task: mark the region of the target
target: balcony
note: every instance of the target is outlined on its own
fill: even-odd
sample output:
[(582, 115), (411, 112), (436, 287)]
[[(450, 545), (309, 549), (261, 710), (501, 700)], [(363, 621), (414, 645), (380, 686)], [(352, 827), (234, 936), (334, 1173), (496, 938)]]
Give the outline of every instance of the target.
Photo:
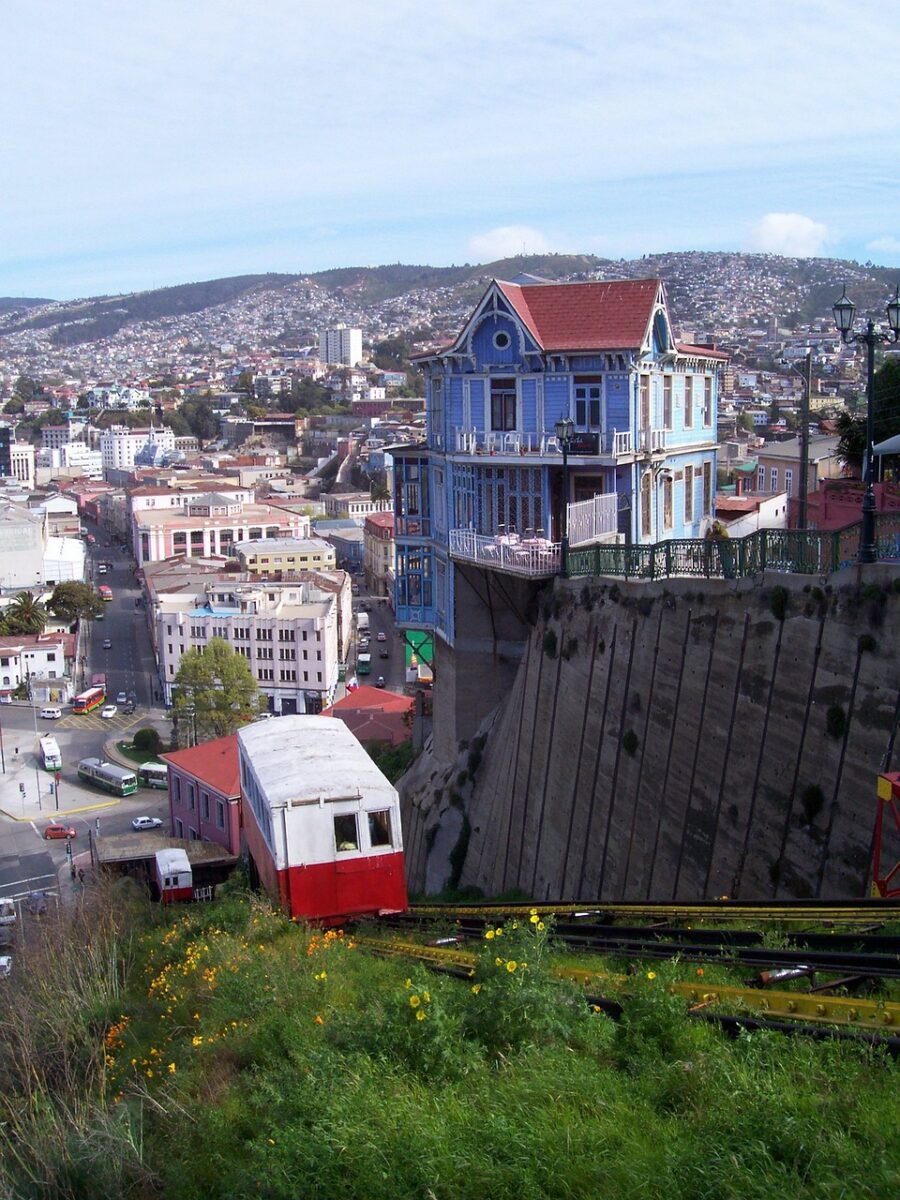
[[(474, 428), (455, 428), (449, 453), (476, 456), (536, 456), (561, 460), (562, 454), (558, 440), (554, 435), (513, 431), (507, 432), (478, 430)], [(631, 430), (619, 432), (614, 429), (607, 431), (576, 431), (575, 441), (569, 452), (569, 458), (597, 458), (617, 461), (622, 458), (633, 456), (635, 452), (635, 438)], [(655, 452), (665, 450), (665, 430), (646, 431)], [(432, 436), (432, 446), (437, 449), (443, 449), (443, 438)]]
[(587, 500), (574, 503), (568, 505), (568, 522), (569, 542), (571, 547), (582, 546), (607, 540), (618, 533), (619, 496), (615, 492), (596, 496)]
[(639, 430), (639, 443), (640, 453), (644, 455), (665, 454), (666, 450), (666, 430), (662, 428), (654, 428), (646, 427)]
[(451, 557), (457, 560), (472, 562), (478, 566), (530, 578), (551, 577), (559, 573), (561, 561), (561, 549), (559, 543), (553, 543), (541, 538), (522, 538), (515, 534), (507, 534), (492, 536), (478, 534), (471, 530), (455, 529), (449, 531), (449, 547)]

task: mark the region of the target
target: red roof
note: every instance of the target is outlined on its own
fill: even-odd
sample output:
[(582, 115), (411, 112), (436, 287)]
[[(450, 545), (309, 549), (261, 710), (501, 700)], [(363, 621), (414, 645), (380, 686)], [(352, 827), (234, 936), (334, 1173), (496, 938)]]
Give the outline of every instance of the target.
[(498, 281), (498, 286), (543, 351), (608, 350), (637, 348), (643, 344), (661, 285), (660, 279), (550, 284), (535, 284), (524, 286)]
[(233, 734), (200, 744), (194, 747), (160, 755), (162, 759), (226, 797), (236, 797), (240, 795), (240, 782), (237, 735)]
[(364, 684), (321, 713), (342, 720), (360, 741), (388, 741), (395, 745), (407, 740), (411, 734), (408, 715), (415, 704), (412, 698)]

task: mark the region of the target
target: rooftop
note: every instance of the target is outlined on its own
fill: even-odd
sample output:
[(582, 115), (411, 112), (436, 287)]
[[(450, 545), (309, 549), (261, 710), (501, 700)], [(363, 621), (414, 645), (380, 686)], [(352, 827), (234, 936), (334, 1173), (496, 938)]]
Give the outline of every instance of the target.
[(237, 735), (242, 753), (250, 763), (270, 807), (288, 806), (294, 803), (335, 801), (365, 796), (368, 800), (392, 802), (394, 789), (344, 723), (322, 716), (297, 715), (252, 724), (241, 729)]
[(236, 797), (240, 795), (240, 781), (237, 742), (237, 734), (212, 740), (187, 749), (161, 754), (161, 758), (175, 767), (187, 773), (226, 797)]

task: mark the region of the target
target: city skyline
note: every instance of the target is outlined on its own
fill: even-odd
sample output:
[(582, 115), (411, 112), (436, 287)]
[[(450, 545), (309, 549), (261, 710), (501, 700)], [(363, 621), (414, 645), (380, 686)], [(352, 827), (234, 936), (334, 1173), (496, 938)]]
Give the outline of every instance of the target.
[(886, 98), (900, 35), (870, 0), (850, 8), (827, 0), (809, 0), (786, 7), (768, 0), (735, 13), (701, 0), (690, 11), (640, 0), (591, 24), (583, 5), (567, 0), (550, 10), (529, 0), (509, 11), (458, 0), (426, 15), (410, 0), (390, 0), (376, 9), (356, 0), (331, 6), (268, 0), (251, 11), (232, 2), (153, 0), (139, 12), (98, 0), (86, 11), (48, 0), (7, 20), (9, 118), (3, 144), (11, 184), (0, 197), (0, 295), (68, 299), (264, 271), (296, 273), (401, 261), (440, 265), (487, 261), (524, 252), (582, 252), (612, 258), (690, 249), (818, 255), (900, 266), (898, 207), (900, 120)]

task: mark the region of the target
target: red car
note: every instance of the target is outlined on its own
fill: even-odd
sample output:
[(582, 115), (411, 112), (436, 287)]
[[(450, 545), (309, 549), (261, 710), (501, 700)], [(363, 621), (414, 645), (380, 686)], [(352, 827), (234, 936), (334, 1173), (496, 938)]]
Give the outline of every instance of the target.
[(74, 827), (69, 827), (57, 822), (51, 822), (46, 827), (43, 835), (45, 839), (70, 839), (76, 837), (76, 831)]

